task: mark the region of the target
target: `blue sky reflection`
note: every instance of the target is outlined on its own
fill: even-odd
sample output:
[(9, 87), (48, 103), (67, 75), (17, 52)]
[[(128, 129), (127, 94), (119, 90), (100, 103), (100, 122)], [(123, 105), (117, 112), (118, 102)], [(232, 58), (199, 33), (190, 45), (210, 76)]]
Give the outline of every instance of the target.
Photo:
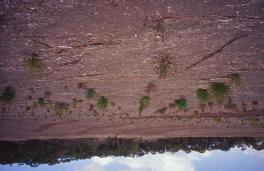
[(45, 170), (53, 171), (57, 170), (70, 171), (213, 171), (233, 171), (237, 170), (242, 171), (264, 171), (264, 150), (259, 151), (249, 148), (243, 151), (237, 148), (234, 148), (226, 152), (218, 150), (211, 151), (207, 151), (204, 153), (195, 152), (187, 153), (180, 151), (176, 153), (167, 152), (162, 154), (147, 154), (143, 156), (139, 157), (106, 157), (102, 158), (98, 157), (94, 157), (90, 159), (74, 161), (66, 163), (62, 163), (51, 166), (47, 165), (41, 165), (37, 167), (33, 168), (29, 166), (13, 164), (12, 166), (6, 165), (0, 165), (0, 170), (3, 171), (47, 171)]

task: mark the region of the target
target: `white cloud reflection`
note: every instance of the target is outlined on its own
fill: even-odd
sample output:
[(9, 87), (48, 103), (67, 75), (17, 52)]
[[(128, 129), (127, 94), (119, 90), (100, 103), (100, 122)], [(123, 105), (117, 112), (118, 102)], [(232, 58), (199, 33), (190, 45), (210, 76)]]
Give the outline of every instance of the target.
[(210, 152), (200, 153), (196, 152), (192, 152), (187, 154), (182, 151), (178, 151), (180, 152), (174, 153), (167, 152), (162, 154), (147, 154), (143, 156), (139, 157), (106, 157), (102, 158), (98, 157), (94, 157), (90, 160), (85, 165), (76, 167), (74, 171), (194, 171), (193, 161), (199, 161), (203, 158), (210, 156)]
[(257, 158), (263, 161), (263, 162), (262, 162), (264, 166), (264, 151), (264, 150), (257, 151), (257, 150), (250, 148), (248, 148), (246, 149), (242, 152), (248, 155), (251, 155), (259, 157)]

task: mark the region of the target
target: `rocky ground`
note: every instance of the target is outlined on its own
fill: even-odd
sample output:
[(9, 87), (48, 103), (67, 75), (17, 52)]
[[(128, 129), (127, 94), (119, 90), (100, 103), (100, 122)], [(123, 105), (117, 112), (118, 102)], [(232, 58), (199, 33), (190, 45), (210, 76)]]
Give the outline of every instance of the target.
[[(0, 140), (9, 140), (43, 138), (118, 137), (141, 137), (146, 138), (169, 137), (221, 136), (264, 136), (264, 10), (263, 0), (224, 1), (210, 0), (206, 1), (188, 0), (173, 0), (169, 1), (153, 0), (101, 0), (97, 1), (75, 0), (12, 0), (2, 0), (0, 4), (0, 87), (3, 95), (6, 86), (15, 88), (15, 97), (9, 103), (2, 99), (0, 110)], [(212, 86), (216, 83), (224, 84), (229, 91), (220, 99), (213, 93)], [(197, 98), (196, 91), (200, 88), (208, 90), (209, 96), (204, 102)], [(175, 99), (183, 99), (186, 104), (182, 108), (175, 103)], [(37, 63), (30, 63), (30, 59), (37, 59)]]

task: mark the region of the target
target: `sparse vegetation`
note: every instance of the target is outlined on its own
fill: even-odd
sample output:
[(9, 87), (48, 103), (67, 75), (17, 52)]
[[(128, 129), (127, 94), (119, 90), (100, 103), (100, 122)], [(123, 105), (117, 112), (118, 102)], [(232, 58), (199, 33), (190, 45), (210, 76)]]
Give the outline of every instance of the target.
[(95, 97), (96, 95), (96, 91), (92, 88), (90, 88), (86, 90), (85, 95), (86, 93), (86, 98), (91, 99)]
[(58, 116), (61, 116), (65, 113), (63, 112), (67, 112), (69, 105), (68, 103), (62, 102), (56, 102), (55, 105), (55, 111)]
[(25, 67), (28, 68), (29, 71), (32, 72), (39, 72), (43, 71), (44, 67), (44, 63), (42, 62), (41, 58), (38, 57), (38, 54), (34, 53), (30, 56), (32, 57), (27, 58), (25, 61)]
[(95, 105), (91, 104), (89, 105), (89, 109), (87, 110), (92, 111), (94, 110), (94, 106)]
[(150, 99), (150, 97), (148, 96), (144, 96), (140, 99), (139, 104), (139, 114), (141, 114), (145, 108), (149, 105)]
[(69, 89), (67, 85), (65, 85), (64, 88), (67, 92)]
[(257, 106), (258, 106), (258, 101), (254, 100), (256, 101), (252, 101), (252, 105)]
[(156, 71), (159, 76), (159, 78), (165, 78), (167, 75), (168, 70), (170, 67), (171, 61), (170, 63), (169, 56), (170, 55), (161, 55), (161, 58), (157, 66), (156, 67)]
[(49, 99), (45, 102), (49, 105), (51, 105), (53, 103), (52, 100)]
[(235, 103), (234, 104), (232, 99), (230, 96), (228, 99), (227, 105), (226, 103), (224, 107), (227, 109), (235, 110), (234, 109), (236, 108), (236, 104)]
[(242, 105), (243, 112), (246, 112), (247, 110), (247, 104), (244, 102), (243, 101), (241, 105)]
[(167, 106), (170, 108), (175, 108), (175, 106), (174, 102), (172, 103), (171, 103)]
[(85, 83), (78, 83), (78, 88), (81, 89), (85, 89), (86, 87)]
[(7, 87), (3, 88), (3, 90), (1, 90), (0, 96), (0, 100), (6, 103), (10, 103), (14, 98), (16, 94), (16, 92), (15, 88), (10, 86), (5, 86)]
[(148, 83), (145, 89), (145, 92), (148, 93), (155, 92), (157, 87), (152, 83)]
[(110, 104), (113, 106), (117, 105), (115, 103), (111, 101)]
[(97, 107), (100, 109), (104, 109), (107, 108), (108, 104), (108, 99), (106, 97), (102, 96), (98, 99), (97, 103)]
[(199, 100), (200, 103), (204, 103), (208, 101), (209, 99), (209, 94), (207, 90), (208, 89), (204, 89), (200, 88), (196, 91), (196, 95)]
[(215, 82), (217, 83), (213, 83), (210, 88), (213, 96), (216, 98), (219, 103), (222, 103), (223, 101), (229, 94), (230, 89), (229, 86), (224, 83), (220, 82)]
[(45, 91), (44, 95), (45, 97), (49, 97), (52, 93), (49, 91)]
[(176, 99), (174, 102), (175, 106), (179, 109), (181, 110), (185, 110), (187, 107), (187, 100), (184, 98), (179, 98), (181, 99)]
[(208, 105), (210, 108), (211, 110), (214, 104), (213, 103), (213, 102), (209, 101), (208, 104)]
[(194, 115), (198, 115), (199, 113), (200, 112), (196, 110), (195, 112), (194, 110)]
[(166, 112), (167, 108), (168, 107), (164, 107), (162, 108), (161, 108), (156, 111), (155, 112), (155, 113), (164, 114)]
[(25, 111), (27, 112), (32, 109), (31, 108), (30, 106), (26, 106), (26, 107)]
[(202, 112), (204, 112), (206, 108), (206, 104), (204, 103), (200, 103), (202, 104), (198, 104), (200, 105), (198, 106)]
[(231, 74), (230, 77), (231, 81), (234, 85), (238, 87), (242, 86), (243, 82), (241, 78), (240, 74), (234, 73), (236, 74)]
[(153, 30), (157, 32), (158, 33), (163, 33), (165, 31), (164, 27), (164, 23), (162, 18), (159, 17), (158, 19), (156, 16), (156, 18), (152, 20), (152, 26), (151, 26)]
[(72, 100), (72, 105), (75, 109), (80, 103), (80, 101), (78, 99), (74, 98)]
[(257, 118), (251, 118), (248, 120), (251, 126), (254, 127), (262, 127), (263, 125), (263, 123)]
[(213, 120), (214, 123), (219, 124), (221, 122), (221, 118), (219, 117), (214, 117)]

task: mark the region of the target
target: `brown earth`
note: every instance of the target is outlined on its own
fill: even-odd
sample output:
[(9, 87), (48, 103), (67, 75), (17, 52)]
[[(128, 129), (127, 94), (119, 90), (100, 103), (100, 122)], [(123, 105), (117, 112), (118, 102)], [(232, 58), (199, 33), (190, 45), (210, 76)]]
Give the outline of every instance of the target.
[[(206, 1), (188, 0), (173, 0), (169, 1), (147, 0), (96, 0), (62, 0), (58, 1), (46, 0), (9, 0), (1, 2), (0, 33), (0, 87), (11, 86), (16, 89), (16, 96), (11, 104), (1, 103), (0, 112), (0, 140), (16, 140), (21, 139), (44, 138), (116, 137), (138, 137), (147, 138), (170, 137), (225, 136), (264, 136), (264, 4), (263, 0), (224, 1), (210, 0)], [(218, 104), (213, 100), (214, 105), (201, 110), (198, 106), (198, 102), (195, 93), (198, 88), (208, 88), (212, 82), (224, 82), (231, 87), (230, 97), (236, 105), (232, 108), (224, 107), (224, 104)], [(42, 73), (31, 73), (25, 66), (25, 60), (35, 52), (46, 66)], [(159, 78), (156, 68), (162, 56), (167, 56), (169, 60), (169, 69), (165, 78)], [(181, 97), (187, 98), (188, 108), (185, 112), (169, 106), (174, 100)], [(150, 98), (150, 104), (139, 116), (139, 100), (147, 94)], [(70, 106), (60, 117), (55, 112), (55, 103), (64, 102)], [(104, 110), (96, 108), (96, 102), (100, 96), (105, 96), (109, 102), (108, 107)], [(98, 94), (94, 99), (85, 99), (85, 88), (94, 88)], [(235, 73), (241, 76), (243, 84), (239, 87), (235, 86), (229, 76)], [(37, 104), (39, 96), (51, 103), (41, 106)], [(75, 108), (72, 102), (73, 98), (80, 100)], [(167, 107), (166, 112), (162, 114), (155, 111)], [(252, 118), (257, 119), (258, 125), (253, 123)], [(147, 88), (148, 83), (152, 83), (151, 88)]]

